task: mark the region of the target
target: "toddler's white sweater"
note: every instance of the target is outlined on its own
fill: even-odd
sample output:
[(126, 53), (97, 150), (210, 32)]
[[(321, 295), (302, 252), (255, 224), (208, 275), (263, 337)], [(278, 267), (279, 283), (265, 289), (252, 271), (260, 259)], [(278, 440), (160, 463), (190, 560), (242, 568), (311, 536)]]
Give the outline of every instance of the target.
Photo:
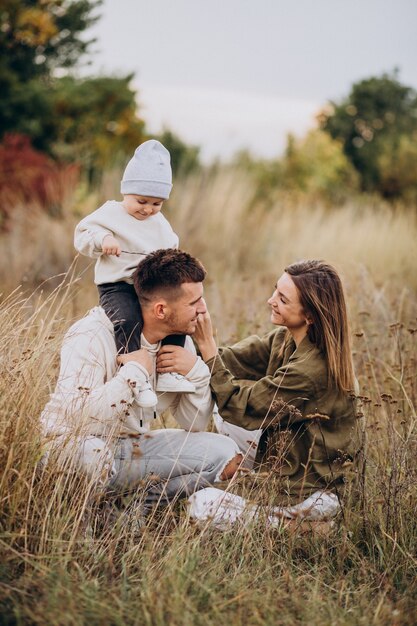
[[(80, 221), (75, 230), (74, 243), (76, 250), (86, 256), (97, 259), (95, 270), (95, 283), (99, 284), (123, 281), (131, 283), (131, 276), (140, 261), (150, 252), (163, 248), (178, 248), (179, 240), (168, 221), (160, 212), (143, 220), (139, 220), (127, 213), (121, 202), (112, 200), (107, 202), (95, 211)], [(122, 251), (121, 256), (109, 255), (104, 255), (102, 251), (102, 243), (105, 235), (112, 235), (119, 241)]]

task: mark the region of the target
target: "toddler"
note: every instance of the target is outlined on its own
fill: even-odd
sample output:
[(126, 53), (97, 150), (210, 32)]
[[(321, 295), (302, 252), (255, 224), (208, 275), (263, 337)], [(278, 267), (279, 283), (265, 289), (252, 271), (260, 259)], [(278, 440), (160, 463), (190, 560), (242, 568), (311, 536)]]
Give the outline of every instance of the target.
[[(126, 167), (121, 184), (122, 202), (111, 200), (83, 219), (76, 227), (74, 241), (75, 248), (82, 254), (97, 259), (95, 267), (95, 282), (98, 287), (100, 304), (114, 325), (115, 337), (118, 353), (131, 352), (140, 348), (140, 339), (143, 323), (140, 305), (130, 277), (141, 259), (149, 253), (160, 248), (178, 248), (178, 238), (164, 216), (160, 213), (164, 200), (168, 199), (172, 186), (172, 176), (169, 151), (157, 140), (149, 140), (140, 145)], [(179, 373), (159, 374), (156, 390), (160, 392), (195, 392), (195, 386)], [(149, 383), (135, 392), (137, 405), (145, 408), (155, 406), (157, 398)], [(161, 343), (184, 346), (185, 336), (172, 335), (165, 338)]]

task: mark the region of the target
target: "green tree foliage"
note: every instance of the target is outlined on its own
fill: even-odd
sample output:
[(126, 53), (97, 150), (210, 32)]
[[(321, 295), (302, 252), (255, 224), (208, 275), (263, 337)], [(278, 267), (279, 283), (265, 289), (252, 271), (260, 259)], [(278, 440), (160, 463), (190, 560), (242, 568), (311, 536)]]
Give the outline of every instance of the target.
[(293, 136), (289, 135), (285, 157), (282, 162), (282, 180), (285, 188), (297, 190), (332, 201), (343, 200), (346, 195), (358, 190), (358, 176), (354, 168), (344, 153), (341, 142), (331, 138), (321, 130), (312, 130), (302, 139), (297, 141)]
[(270, 200), (272, 195), (278, 190), (291, 192), (295, 198), (298, 194), (321, 200), (326, 203), (341, 203), (350, 195), (358, 191), (359, 187), (359, 178), (357, 172), (344, 153), (342, 143), (331, 138), (328, 134), (318, 129), (310, 131), (303, 139), (297, 139), (292, 134), (288, 136), (286, 149), (282, 158), (274, 160), (254, 160), (246, 150), (237, 155), (233, 165), (239, 168), (243, 168), (249, 172), (256, 182), (257, 191), (254, 200)]
[(55, 82), (51, 97), (56, 123), (53, 134), (55, 138), (53, 149), (55, 155), (59, 156), (61, 160), (75, 160), (81, 163), (91, 175), (124, 159), (126, 154), (131, 154), (144, 139), (144, 123), (137, 115), (136, 92), (130, 87), (131, 75), (122, 78), (108, 77), (89, 78), (84, 80), (78, 80), (72, 77), (65, 77)]
[(199, 168), (199, 147), (187, 145), (175, 134), (167, 128), (158, 138), (169, 151), (171, 156), (172, 167), (174, 176), (182, 175), (186, 175)]
[(388, 140), (381, 143), (380, 150), (377, 161), (380, 179), (380, 190), (383, 196), (390, 198), (396, 198), (400, 197), (409, 202), (417, 203), (417, 140), (416, 133), (412, 134), (400, 134), (394, 144)]
[(384, 74), (380, 77), (373, 77), (354, 84), (349, 95), (339, 103), (330, 102), (330, 109), (319, 117), (321, 127), (334, 138), (342, 141), (344, 152), (360, 175), (362, 189), (366, 191), (376, 191), (388, 198), (397, 198), (401, 196), (410, 196), (417, 192), (417, 177), (410, 172), (405, 172), (398, 166), (399, 162), (407, 163), (411, 158), (413, 172), (417, 170), (415, 143), (417, 139), (417, 95), (414, 89), (400, 84), (396, 71), (392, 75)]
[[(102, 0), (0, 0), (2, 7), (0, 23), (0, 139), (9, 131), (30, 137), (33, 146), (62, 161), (76, 161), (82, 164), (90, 177), (131, 153), (144, 138), (144, 123), (137, 115), (136, 93), (130, 86), (131, 76), (78, 79), (65, 73), (78, 64), (95, 40), (82, 38), (84, 31), (96, 21), (95, 11)], [(58, 69), (64, 70), (64, 76), (59, 77)]]
[(51, 127), (50, 123), (53, 112), (48, 89), (53, 78), (53, 72), (58, 68), (72, 68), (89, 48), (93, 40), (82, 39), (83, 32), (96, 21), (97, 16), (93, 14), (95, 8), (99, 6), (102, 0), (0, 0), (1, 5), (0, 20), (0, 138), (8, 131), (21, 132), (29, 135), (36, 146), (44, 150), (48, 147)]

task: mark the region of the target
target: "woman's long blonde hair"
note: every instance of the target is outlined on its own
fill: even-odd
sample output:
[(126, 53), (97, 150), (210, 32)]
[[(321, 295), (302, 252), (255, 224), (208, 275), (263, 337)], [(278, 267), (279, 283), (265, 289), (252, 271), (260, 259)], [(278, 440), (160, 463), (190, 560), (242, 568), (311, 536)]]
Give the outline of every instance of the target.
[(346, 391), (354, 389), (354, 375), (347, 312), (343, 288), (339, 275), (333, 267), (323, 261), (315, 260), (295, 262), (284, 269), (285, 272), (290, 275), (298, 291), (301, 305), (309, 319), (308, 336), (312, 343), (316, 345), (325, 356), (327, 360), (330, 380), (334, 382), (339, 389)]

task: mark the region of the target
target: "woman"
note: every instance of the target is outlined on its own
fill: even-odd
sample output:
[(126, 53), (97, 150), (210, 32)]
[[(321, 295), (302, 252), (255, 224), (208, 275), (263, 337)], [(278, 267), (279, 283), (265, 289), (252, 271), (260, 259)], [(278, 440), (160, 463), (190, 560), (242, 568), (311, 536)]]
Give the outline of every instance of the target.
[[(329, 490), (340, 494), (345, 472), (358, 447), (355, 435), (355, 400), (353, 392), (356, 385), (352, 363), (346, 307), (341, 281), (335, 269), (325, 262), (313, 260), (295, 263), (285, 268), (268, 302), (271, 308), (271, 322), (278, 327), (262, 337), (252, 336), (230, 347), (217, 349), (209, 315), (202, 316), (194, 336), (203, 358), (211, 369), (211, 386), (221, 417), (217, 419), (218, 430), (234, 438), (247, 458), (252, 448), (256, 447), (256, 462), (272, 469), (281, 481), (280, 494), (290, 496), (289, 501), (300, 501), (319, 490)], [(165, 361), (162, 352), (158, 365), (159, 371), (171, 371), (169, 359)], [(256, 437), (247, 431), (256, 431)]]

